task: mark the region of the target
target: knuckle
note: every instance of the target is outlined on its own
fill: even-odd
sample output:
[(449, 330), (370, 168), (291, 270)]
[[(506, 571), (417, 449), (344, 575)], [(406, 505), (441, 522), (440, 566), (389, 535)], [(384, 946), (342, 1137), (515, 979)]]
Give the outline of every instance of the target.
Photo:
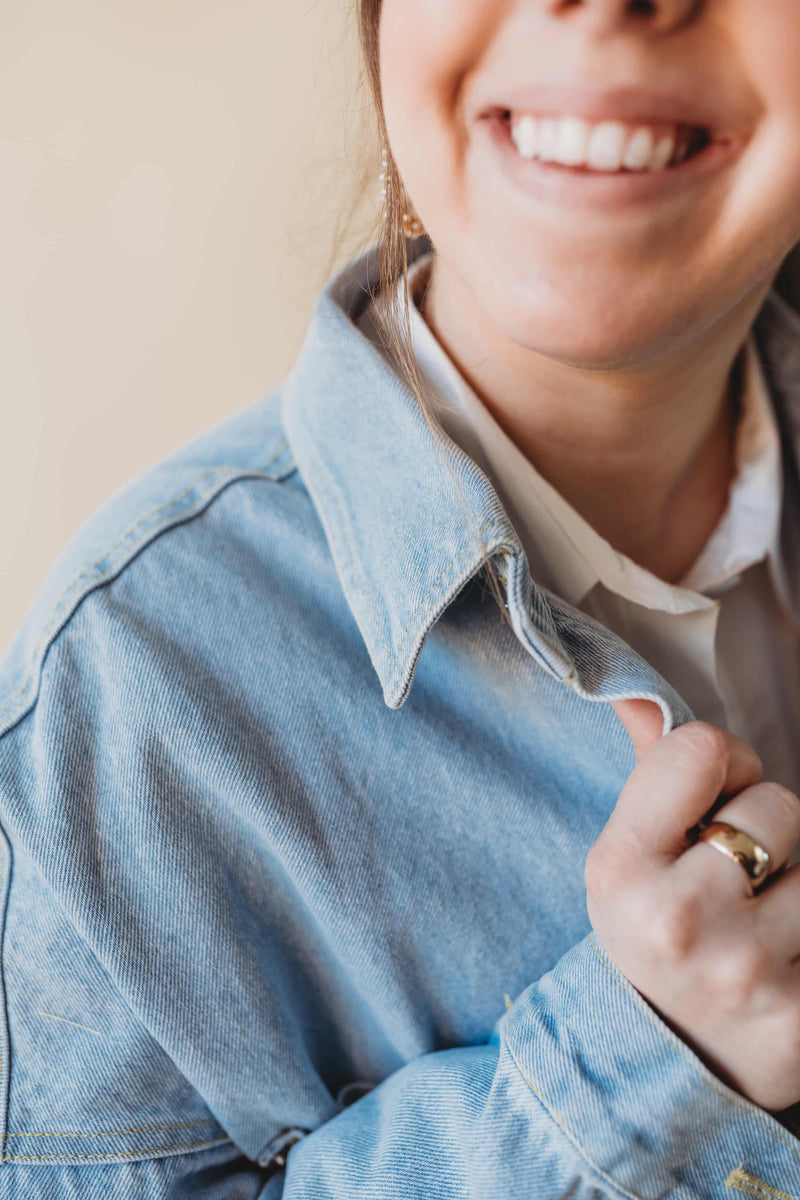
[(800, 823), (800, 798), (793, 792), (779, 783), (769, 781), (764, 786), (768, 788), (771, 799), (771, 803), (777, 815), (782, 819), (794, 824)]
[(696, 945), (698, 934), (698, 904), (693, 896), (687, 894), (671, 898), (670, 902), (659, 907), (649, 922), (649, 938), (652, 950), (661, 961), (680, 962), (688, 958)]
[(759, 993), (771, 982), (774, 971), (774, 967), (771, 955), (765, 946), (754, 939), (749, 939), (734, 947), (729, 947), (717, 960), (715, 971), (715, 978), (720, 994), (727, 999), (728, 1005), (738, 1009), (753, 1002), (755, 996)]
[(682, 735), (682, 739), (690, 752), (698, 756), (705, 762), (717, 762), (726, 767), (730, 756), (730, 745), (728, 737), (723, 730), (706, 722), (698, 721), (692, 721), (683, 726), (678, 730)]

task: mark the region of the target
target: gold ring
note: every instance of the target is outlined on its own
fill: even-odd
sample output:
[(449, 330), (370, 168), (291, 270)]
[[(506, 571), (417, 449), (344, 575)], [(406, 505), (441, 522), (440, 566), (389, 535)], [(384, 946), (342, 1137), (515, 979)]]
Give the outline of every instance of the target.
[(757, 891), (765, 882), (770, 870), (770, 856), (766, 850), (745, 832), (725, 822), (717, 821), (710, 824), (699, 833), (698, 841), (704, 841), (743, 867), (751, 883), (753, 892)]

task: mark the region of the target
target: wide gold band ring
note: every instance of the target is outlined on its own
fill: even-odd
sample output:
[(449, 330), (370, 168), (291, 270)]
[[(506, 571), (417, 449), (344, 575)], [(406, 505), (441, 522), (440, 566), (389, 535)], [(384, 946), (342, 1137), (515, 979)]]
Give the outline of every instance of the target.
[(699, 833), (698, 841), (704, 841), (739, 864), (746, 871), (754, 893), (765, 883), (770, 871), (770, 857), (768, 852), (747, 833), (725, 822), (715, 820)]

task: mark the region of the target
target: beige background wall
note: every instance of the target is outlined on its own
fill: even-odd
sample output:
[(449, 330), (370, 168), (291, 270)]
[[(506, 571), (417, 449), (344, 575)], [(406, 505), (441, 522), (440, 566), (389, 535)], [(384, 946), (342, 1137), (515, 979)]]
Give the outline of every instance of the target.
[[(349, 0), (5, 0), (0, 8), (0, 357), (2, 365), (2, 469), (0, 473), (0, 654), (7, 644), (54, 558), (90, 513), (124, 482), (215, 421), (257, 399), (281, 380), (296, 356), (315, 296), (324, 281), (338, 221), (360, 189), (359, 166), (370, 146)], [(336, 263), (368, 239), (378, 199), (372, 190), (365, 195)]]

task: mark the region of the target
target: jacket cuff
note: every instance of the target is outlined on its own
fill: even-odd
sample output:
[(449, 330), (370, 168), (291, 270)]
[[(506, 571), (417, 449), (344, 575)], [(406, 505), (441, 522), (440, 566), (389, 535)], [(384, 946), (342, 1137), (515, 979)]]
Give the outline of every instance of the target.
[(654, 1011), (616, 967), (592, 932), (560, 960), (554, 969), (524, 991), (495, 1026), (503, 1051), (510, 1056), (528, 1088), (592, 1168), (626, 1195), (643, 1200), (695, 1200), (734, 1200), (738, 1194), (769, 1200), (795, 1200), (800, 1194), (800, 1141), (768, 1113), (720, 1081)]

